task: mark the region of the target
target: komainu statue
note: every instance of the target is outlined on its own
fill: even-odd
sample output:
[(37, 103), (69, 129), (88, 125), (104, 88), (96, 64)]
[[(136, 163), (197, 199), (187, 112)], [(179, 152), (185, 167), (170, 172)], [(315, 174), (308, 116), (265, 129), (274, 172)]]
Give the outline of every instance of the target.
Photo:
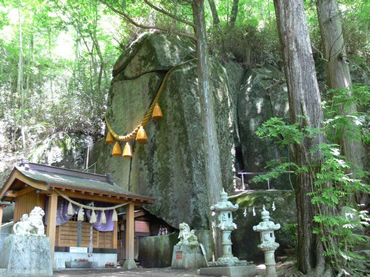
[(194, 235), (194, 230), (190, 230), (190, 228), (188, 224), (186, 223), (180, 223), (179, 226), (180, 231), (178, 237), (180, 240), (177, 245), (199, 245), (198, 240), (195, 234)]
[(32, 235), (41, 236), (45, 236), (45, 233), (44, 226), (42, 218), (45, 214), (45, 213), (42, 208), (36, 206), (30, 213), (29, 215), (25, 214), (23, 214), (19, 222), (15, 223), (13, 227), (13, 230), (14, 234), (19, 235), (27, 236)]

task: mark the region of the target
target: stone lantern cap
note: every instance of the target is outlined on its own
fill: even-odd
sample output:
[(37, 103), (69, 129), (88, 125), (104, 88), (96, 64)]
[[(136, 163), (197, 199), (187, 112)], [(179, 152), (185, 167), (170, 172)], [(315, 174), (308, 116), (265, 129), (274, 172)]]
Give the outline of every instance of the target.
[(213, 211), (236, 211), (239, 207), (239, 205), (237, 204), (233, 204), (229, 201), (228, 200), (228, 195), (225, 191), (224, 188), (220, 194), (221, 198), (221, 201), (209, 208)]
[(270, 219), (269, 213), (270, 214), (265, 208), (266, 207), (263, 207), (263, 211), (261, 212), (263, 221), (258, 224), (257, 226), (253, 226), (253, 230), (258, 232), (265, 231), (271, 231), (280, 229), (280, 224), (276, 224), (268, 219)]

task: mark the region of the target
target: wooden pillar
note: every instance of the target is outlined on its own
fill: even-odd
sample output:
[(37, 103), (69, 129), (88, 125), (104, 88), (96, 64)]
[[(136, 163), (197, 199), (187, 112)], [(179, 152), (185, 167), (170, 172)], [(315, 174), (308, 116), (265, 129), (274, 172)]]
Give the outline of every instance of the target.
[(3, 213), (3, 207), (4, 206), (0, 205), (0, 232), (1, 230), (2, 223)]
[(126, 257), (125, 264), (124, 262), (123, 268), (128, 269), (132, 269), (137, 268), (136, 262), (134, 260), (134, 204), (130, 203), (126, 206), (126, 228), (125, 232), (126, 236), (125, 237)]
[(48, 210), (47, 227), (46, 234), (49, 238), (51, 251), (51, 256), (53, 262), (54, 256), (55, 245), (56, 229), (56, 218), (57, 210), (58, 196), (56, 193), (52, 193), (49, 197)]
[(114, 222), (114, 226), (113, 237), (113, 248), (117, 248), (117, 238), (118, 240), (117, 232), (120, 232), (120, 230), (118, 230), (118, 222), (116, 222), (118, 221)]

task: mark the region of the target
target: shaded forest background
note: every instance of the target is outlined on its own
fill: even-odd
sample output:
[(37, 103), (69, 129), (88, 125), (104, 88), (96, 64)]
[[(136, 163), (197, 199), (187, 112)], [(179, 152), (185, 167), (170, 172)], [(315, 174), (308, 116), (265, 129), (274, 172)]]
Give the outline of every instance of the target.
[[(84, 1), (38, 1), (32, 0), (16, 1), (2, 0), (0, 6), (0, 177), (1, 181), (16, 161), (24, 157), (36, 162), (49, 163), (50, 160), (57, 160), (58, 153), (45, 154), (45, 148), (55, 145), (68, 151), (78, 144), (82, 148), (87, 147), (104, 135), (104, 117), (113, 64), (125, 47), (138, 37), (144, 30), (131, 24), (96, 0)], [(207, 30), (210, 53), (224, 62), (234, 60), (248, 68), (272, 65), (280, 69), (283, 67), (276, 24), (273, 1), (265, 0), (229, 0), (225, 1), (206, 1), (205, 5)], [(368, 13), (370, 6), (368, 1), (345, 0), (339, 3), (344, 36), (353, 79), (368, 85), (369, 61), (369, 28)], [(125, 0), (108, 2), (116, 9), (125, 13), (139, 25), (154, 26), (159, 29), (166, 27), (175, 32), (192, 33), (188, 26), (156, 12), (142, 1)], [(314, 1), (305, 1), (312, 46), (322, 93), (326, 91), (323, 53), (318, 21)], [(156, 5), (161, 6), (174, 14), (191, 21), (192, 11), (180, 1), (151, 1)], [(83, 162), (81, 157), (76, 157), (74, 167), (81, 168)]]

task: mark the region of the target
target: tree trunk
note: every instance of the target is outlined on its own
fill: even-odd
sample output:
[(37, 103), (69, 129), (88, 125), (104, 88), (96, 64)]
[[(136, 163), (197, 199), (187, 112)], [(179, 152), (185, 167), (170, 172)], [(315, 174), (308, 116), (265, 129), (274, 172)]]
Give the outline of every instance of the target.
[(21, 96), (21, 126), (22, 148), (22, 153), (23, 157), (25, 157), (26, 147), (25, 137), (24, 114), (24, 95), (23, 82), (24, 84), (23, 77), (23, 39), (22, 28), (21, 17), (20, 4), (18, 1), (18, 5), (19, 27), (19, 48), (20, 46), (19, 53), (18, 70), (17, 87), (17, 91)]
[[(203, 129), (203, 135), (205, 154), (205, 162), (206, 182), (209, 202), (210, 206), (218, 202), (220, 197), (220, 193), (222, 189), (220, 158), (214, 111), (213, 95), (210, 89), (209, 76), (210, 72), (209, 71), (208, 50), (206, 36), (206, 30), (204, 14), (204, 0), (194, 0), (192, 4), (195, 28), (195, 33), (197, 40), (198, 75), (199, 90), (200, 96), (201, 116)], [(219, 251), (218, 243), (216, 243), (216, 256), (219, 256)], [(210, 224), (212, 221), (211, 214), (209, 209), (208, 214)]]
[(213, 25), (215, 26), (219, 25), (220, 21), (218, 15), (216, 6), (214, 2), (214, 0), (208, 0), (211, 10), (213, 19)]
[(235, 26), (236, 21), (237, 17), (238, 11), (239, 0), (233, 0), (232, 9), (230, 18), (230, 22), (231, 26)]
[[(324, 51), (324, 57), (326, 61), (326, 71), (328, 84), (330, 89), (348, 89), (348, 95), (351, 96), (351, 91), (352, 83), (348, 63), (340, 18), (340, 13), (338, 9), (338, 5), (336, 0), (318, 0), (316, 3), (321, 35)], [(341, 145), (345, 156), (352, 166), (352, 170), (355, 172), (358, 170), (364, 170), (365, 151), (360, 139), (358, 140), (351, 139), (354, 131), (359, 131), (358, 127), (355, 123), (351, 123), (351, 128), (344, 128), (341, 131)], [(353, 114), (357, 112), (357, 107), (353, 104), (337, 112), (342, 115)], [(358, 194), (356, 201), (359, 203), (367, 205), (367, 198), (368, 194)]]
[[(292, 123), (298, 122), (303, 127), (319, 128), (323, 119), (323, 115), (321, 107), (321, 100), (315, 70), (307, 24), (302, 0), (275, 0), (274, 3), (280, 40), (285, 66), (285, 74), (288, 88), (290, 115)], [(312, 172), (303, 172), (298, 175), (297, 180), (296, 199), (298, 223), (298, 266), (299, 270), (306, 274), (313, 274), (316, 276), (325, 276), (326, 264), (323, 253), (323, 247), (320, 238), (312, 232), (314, 227), (313, 217), (316, 213), (316, 207), (311, 202), (311, 198), (306, 195), (314, 189), (314, 177)], [(294, 145), (294, 157), (295, 161), (298, 166), (309, 166), (315, 160), (320, 159), (320, 153), (313, 153), (309, 150), (325, 141), (323, 135), (318, 135), (314, 138), (307, 138), (299, 145)]]

